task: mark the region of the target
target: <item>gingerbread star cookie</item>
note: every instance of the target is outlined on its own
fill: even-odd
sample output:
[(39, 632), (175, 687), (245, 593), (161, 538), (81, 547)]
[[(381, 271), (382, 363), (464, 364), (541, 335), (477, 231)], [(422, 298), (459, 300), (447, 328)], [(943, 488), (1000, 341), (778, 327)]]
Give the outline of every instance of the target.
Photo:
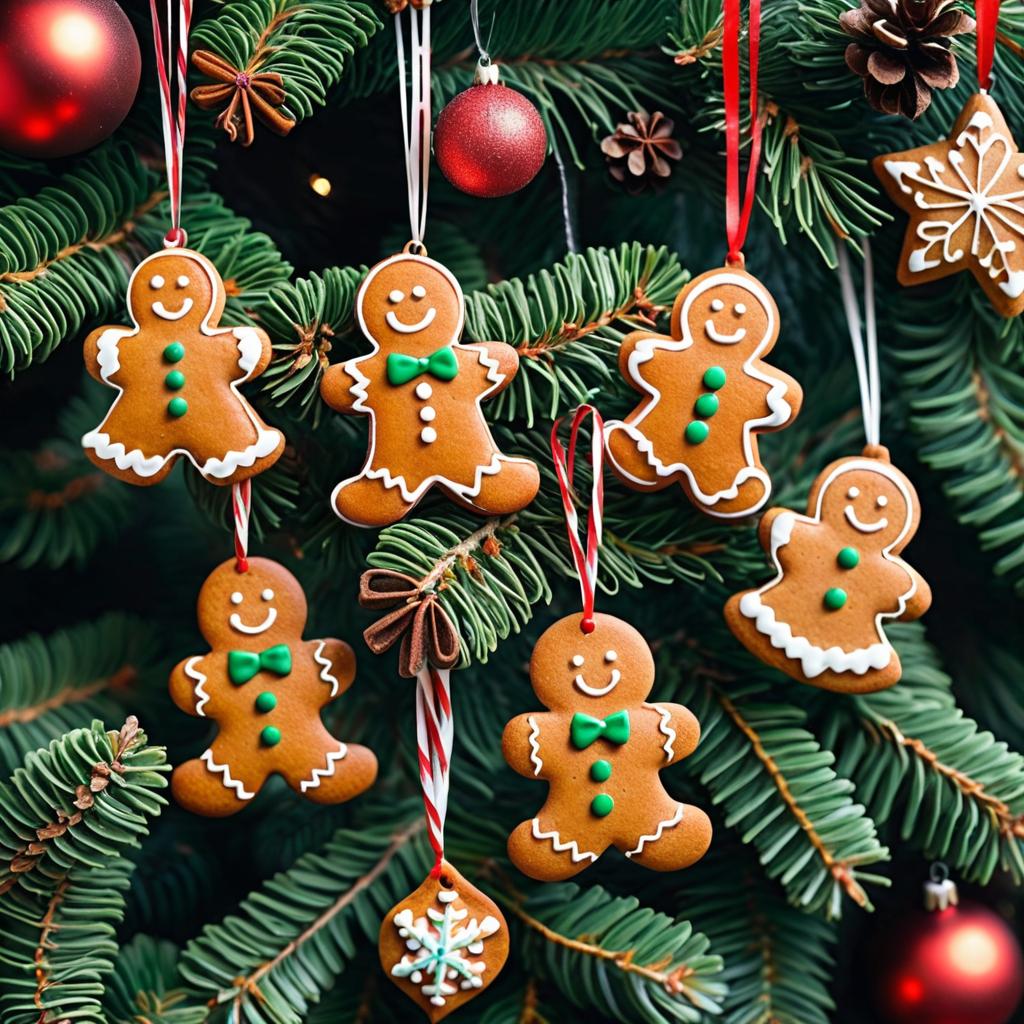
[(81, 439), (87, 455), (100, 468), (126, 482), (141, 485), (157, 484), (169, 473), (180, 456), (186, 456), (209, 482), (224, 485), (242, 481), (270, 467), (282, 453), (285, 442), (282, 433), (267, 426), (238, 390), (240, 384), (261, 374), (272, 358), (269, 338), (260, 328), (218, 326), (225, 302), (224, 283), (212, 263), (196, 251), (174, 247), (149, 256), (134, 270), (128, 286), (128, 308), (133, 327), (106, 326), (93, 331), (84, 342), (85, 365), (92, 376), (118, 392), (104, 420)]
[(873, 160), (873, 168), (892, 201), (910, 216), (897, 271), (898, 281), (907, 286), (940, 279), (968, 269), (979, 282), (995, 309), (1007, 319), (1024, 313), (1024, 160), (995, 101), (988, 94), (976, 94), (967, 101), (948, 139), (907, 151), (880, 156)]

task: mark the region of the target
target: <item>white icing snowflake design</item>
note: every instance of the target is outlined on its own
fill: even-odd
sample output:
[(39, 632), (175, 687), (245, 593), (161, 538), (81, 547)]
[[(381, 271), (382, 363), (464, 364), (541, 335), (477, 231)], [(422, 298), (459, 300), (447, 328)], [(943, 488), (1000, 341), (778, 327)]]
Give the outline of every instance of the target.
[(455, 995), (458, 991), (481, 988), (487, 965), (483, 959), (474, 959), (484, 952), (484, 941), (500, 930), (500, 922), (489, 914), (479, 922), (474, 917), (467, 922), (469, 909), (456, 909), (454, 902), (458, 897), (456, 890), (441, 890), (436, 897), (443, 910), (428, 908), (426, 916), (414, 919), (412, 910), (406, 907), (395, 914), (394, 922), (409, 951), (391, 970), (393, 977), (410, 979), (434, 1006), (444, 1006), (448, 997)]
[[(883, 165), (903, 193), (913, 196), (914, 206), (930, 215), (917, 223), (915, 235), (921, 244), (908, 250), (907, 269), (914, 274), (962, 261), (967, 254), (958, 235), (966, 224), (970, 229), (970, 254), (1007, 297), (1015, 299), (1024, 295), (1024, 251), (1019, 244), (1024, 237), (1024, 189), (1015, 189), (1024, 171), (1015, 145), (1004, 123), (997, 124), (990, 109), (976, 109), (964, 127), (950, 139), (944, 161), (927, 152), (914, 160), (915, 151), (892, 155)], [(1003, 182), (1003, 176), (1016, 157), (1016, 172)]]

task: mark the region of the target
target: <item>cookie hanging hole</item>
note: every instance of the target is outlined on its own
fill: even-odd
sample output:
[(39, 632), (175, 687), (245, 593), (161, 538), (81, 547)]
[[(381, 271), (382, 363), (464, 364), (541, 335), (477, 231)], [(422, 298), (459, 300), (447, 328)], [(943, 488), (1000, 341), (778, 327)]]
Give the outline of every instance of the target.
[(592, 617), (584, 617), (581, 622), (580, 626), (581, 630), (584, 634), (589, 634), (593, 632), (595, 628), (595, 623)]
[(428, 252), (426, 247), (421, 241), (411, 240), (403, 246), (403, 253), (421, 256), (427, 256)]
[(725, 262), (725, 266), (741, 269), (745, 269), (745, 259), (742, 251), (728, 252)]
[(183, 248), (187, 247), (187, 235), (183, 228), (179, 227), (172, 227), (165, 236), (163, 240), (163, 244), (165, 248)]
[(438, 879), (440, 887), (446, 890), (451, 890), (455, 888), (455, 882), (448, 873), (442, 870), (442, 872)]

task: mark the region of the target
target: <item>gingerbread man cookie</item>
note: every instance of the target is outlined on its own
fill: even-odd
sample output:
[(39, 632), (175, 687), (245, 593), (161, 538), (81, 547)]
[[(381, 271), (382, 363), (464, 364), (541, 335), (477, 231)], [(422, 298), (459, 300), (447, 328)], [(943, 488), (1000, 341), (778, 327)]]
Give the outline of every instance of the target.
[(761, 283), (739, 268), (727, 267), (706, 272), (689, 283), (678, 295), (673, 309), (671, 338), (639, 330), (625, 337), (619, 354), (620, 373), (645, 397), (625, 419), (606, 424), (607, 451), (613, 470), (628, 485), (639, 490), (659, 490), (677, 481), (700, 510), (725, 519), (749, 515), (763, 506), (771, 492), (771, 481), (758, 456), (757, 434), (787, 427), (799, 411), (803, 393), (795, 380), (762, 361), (777, 341), (779, 317), (774, 301)]
[(646, 702), (654, 680), (654, 661), (642, 634), (626, 623), (608, 614), (595, 614), (593, 632), (581, 631), (582, 614), (560, 619), (542, 635), (529, 662), (532, 687), (548, 711), (521, 715), (509, 722), (503, 736), (503, 754), (514, 770), (527, 777), (542, 779), (550, 785), (547, 800), (535, 817), (517, 826), (507, 844), (511, 859), (522, 872), (543, 882), (569, 878), (594, 862), (611, 845), (636, 862), (659, 871), (687, 867), (702, 857), (711, 842), (711, 823), (702, 809), (673, 800), (662, 784), (658, 772), (692, 754), (699, 740), (699, 723), (687, 708), (675, 704)]
[(129, 282), (127, 303), (133, 327), (106, 326), (89, 334), (84, 347), (86, 368), (93, 377), (119, 392), (102, 423), (81, 438), (87, 455), (98, 467), (127, 482), (142, 485), (158, 484), (171, 470), (178, 457), (185, 455), (209, 482), (223, 485), (238, 482), (262, 472), (277, 460), (284, 448), (284, 436), (264, 423), (238, 389), (240, 384), (261, 374), (271, 359), (271, 344), (265, 332), (255, 327), (223, 328), (217, 325), (225, 304), (224, 283), (212, 263), (196, 251), (174, 247), (149, 256), (136, 268)]
[(890, 463), (886, 449), (866, 448), (864, 456), (840, 459), (826, 468), (813, 483), (805, 515), (781, 508), (771, 509), (760, 521), (759, 540), (775, 564), (777, 576), (761, 588), (732, 596), (724, 611), (731, 630), (753, 654), (799, 681), (842, 692), (863, 693), (885, 688), (900, 681), (901, 662), (882, 629), (885, 619), (916, 619), (928, 609), (932, 597), (927, 582), (898, 556), (917, 530), (920, 512), (917, 494), (908, 479)]
[(347, 690), (355, 676), (355, 656), (349, 645), (337, 639), (301, 640), (307, 616), (307, 602), (298, 581), (284, 567), (266, 558), (249, 558), (247, 572), (239, 572), (233, 559), (218, 566), (205, 581), (198, 598), (198, 618), (202, 634), (212, 649), (209, 654), (186, 658), (173, 670), (170, 680), (171, 699), (186, 713), (214, 720), (220, 728), (217, 737), (201, 757), (177, 767), (171, 780), (176, 801), (193, 812), (214, 818), (234, 814), (254, 798), (270, 774), (278, 773), (300, 794), (318, 803), (340, 803), (370, 788), (377, 774), (377, 759), (370, 749), (336, 740), (321, 722), (320, 710)]
[(338, 516), (359, 526), (384, 526), (401, 520), (435, 484), (461, 506), (485, 515), (503, 515), (524, 508), (539, 489), (539, 471), (530, 460), (505, 455), (497, 448), (481, 410), (482, 401), (502, 391), (518, 370), (518, 354), (510, 345), (494, 342), (467, 344), (459, 341), (464, 322), (464, 297), (457, 280), (444, 266), (422, 255), (400, 253), (372, 267), (356, 294), (357, 322), (374, 347), (370, 353), (328, 368), (321, 384), (321, 395), (331, 407), (342, 413), (370, 415), (367, 458), (359, 474), (336, 485), (331, 499)]

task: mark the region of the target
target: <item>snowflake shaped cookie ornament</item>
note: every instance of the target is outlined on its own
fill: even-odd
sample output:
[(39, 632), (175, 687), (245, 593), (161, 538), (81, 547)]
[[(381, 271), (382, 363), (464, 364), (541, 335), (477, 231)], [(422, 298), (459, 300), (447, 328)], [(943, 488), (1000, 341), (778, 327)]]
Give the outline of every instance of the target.
[(995, 101), (985, 92), (970, 97), (948, 139), (908, 151), (878, 156), (872, 166), (893, 202), (911, 216), (896, 276), (903, 285), (914, 285), (940, 279), (965, 269), (972, 272), (1001, 316), (1014, 317), (1024, 312), (1024, 160)]
[(430, 877), (413, 893), (390, 911), (382, 924), (379, 947), (382, 965), (392, 980), (423, 1009), (431, 1021), (440, 1021), (488, 986), (502, 969), (508, 954), (508, 932), (506, 923), (497, 905), (468, 882), (447, 861), (441, 861), (439, 877)]

